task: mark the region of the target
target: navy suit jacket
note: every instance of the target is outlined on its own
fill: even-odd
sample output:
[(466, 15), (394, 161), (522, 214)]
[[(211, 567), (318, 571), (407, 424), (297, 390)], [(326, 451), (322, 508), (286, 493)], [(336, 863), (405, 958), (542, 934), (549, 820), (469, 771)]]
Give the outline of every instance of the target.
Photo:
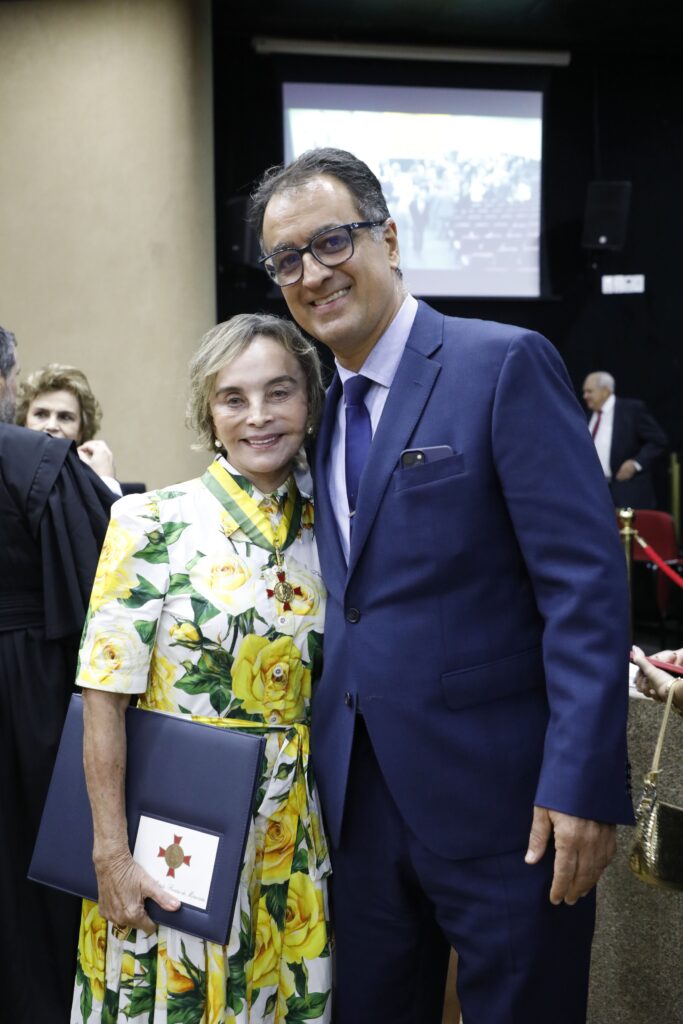
[[(668, 443), (666, 435), (651, 415), (641, 400), (615, 397), (612, 441), (610, 453), (610, 465), (612, 476), (610, 487), (614, 504), (619, 507), (629, 506), (633, 508), (655, 508), (657, 504), (650, 469), (653, 461), (666, 450)], [(628, 459), (635, 459), (643, 469), (628, 481), (616, 481), (615, 476), (621, 465)]]
[[(631, 822), (626, 746), (628, 619), (625, 564), (603, 475), (563, 363), (550, 343), (539, 335), (501, 324), (443, 317), (421, 302), (378, 427), (360, 485), (348, 568), (343, 557), (327, 485), (327, 460), (341, 388), (337, 377), (329, 389), (316, 452), (316, 530), (328, 596), (324, 668), (313, 702), (312, 747), (315, 768), (332, 843), (339, 844), (357, 700), (388, 787), (406, 822), (429, 848), (449, 858), (479, 856), (525, 847), (535, 803), (594, 820)], [(446, 444), (454, 454), (436, 462), (404, 470), (399, 462), (402, 449)]]

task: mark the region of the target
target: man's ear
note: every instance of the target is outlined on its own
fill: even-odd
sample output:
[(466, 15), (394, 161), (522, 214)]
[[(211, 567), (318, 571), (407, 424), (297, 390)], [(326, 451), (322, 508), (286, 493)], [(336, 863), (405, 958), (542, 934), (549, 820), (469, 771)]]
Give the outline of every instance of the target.
[(396, 222), (390, 218), (383, 224), (384, 236), (384, 240), (387, 250), (389, 258), (390, 266), (395, 269), (400, 265), (400, 250), (398, 240), (398, 232)]

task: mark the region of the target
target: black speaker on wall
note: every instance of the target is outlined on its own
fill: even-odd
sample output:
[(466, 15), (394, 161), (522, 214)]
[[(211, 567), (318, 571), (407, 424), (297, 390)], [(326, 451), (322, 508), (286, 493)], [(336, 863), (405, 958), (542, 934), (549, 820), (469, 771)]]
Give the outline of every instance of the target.
[(260, 248), (256, 233), (249, 223), (249, 198), (245, 196), (236, 196), (226, 200), (224, 206), (224, 259), (229, 263), (258, 268), (259, 266)]
[(623, 249), (626, 237), (630, 207), (632, 184), (628, 181), (592, 181), (588, 186), (583, 227), (582, 244), (584, 248), (596, 250), (601, 249), (616, 251)]

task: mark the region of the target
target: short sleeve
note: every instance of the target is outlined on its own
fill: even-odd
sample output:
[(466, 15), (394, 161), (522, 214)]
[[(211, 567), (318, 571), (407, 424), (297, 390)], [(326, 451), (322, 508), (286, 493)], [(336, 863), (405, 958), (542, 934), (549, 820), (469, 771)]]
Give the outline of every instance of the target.
[(126, 496), (115, 503), (99, 561), (80, 648), (77, 686), (121, 693), (142, 693), (146, 690), (150, 663), (160, 616), (169, 582), (169, 565), (166, 541), (155, 493)]

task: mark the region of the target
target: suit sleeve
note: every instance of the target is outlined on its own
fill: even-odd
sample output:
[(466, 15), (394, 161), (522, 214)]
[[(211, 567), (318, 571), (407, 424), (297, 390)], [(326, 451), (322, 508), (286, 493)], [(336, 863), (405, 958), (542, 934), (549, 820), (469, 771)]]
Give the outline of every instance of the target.
[(668, 448), (668, 438), (664, 432), (642, 402), (637, 402), (635, 428), (638, 441), (638, 449), (631, 457), (644, 468), (648, 467), (652, 462)]
[(625, 561), (605, 480), (562, 360), (550, 343), (538, 335), (518, 335), (509, 347), (497, 384), (492, 417), (492, 440), (495, 464), (511, 520), (532, 584), (543, 623), (543, 656), (550, 713), (536, 798), (539, 805), (594, 820), (628, 820), (631, 815), (626, 746), (628, 631), (628, 598)]
[(43, 589), (47, 636), (53, 639), (81, 633), (100, 552), (109, 522), (109, 512), (114, 496), (91, 469), (83, 464), (72, 445), (49, 492), (38, 524), (43, 566)]

